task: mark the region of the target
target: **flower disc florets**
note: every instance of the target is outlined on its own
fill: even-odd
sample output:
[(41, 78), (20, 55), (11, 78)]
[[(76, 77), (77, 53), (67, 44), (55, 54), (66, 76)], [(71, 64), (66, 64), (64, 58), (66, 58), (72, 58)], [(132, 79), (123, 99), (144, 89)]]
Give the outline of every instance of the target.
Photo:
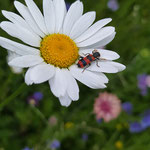
[(79, 56), (78, 52), (78, 48), (75, 43), (70, 37), (63, 34), (52, 34), (43, 38), (42, 42), (41, 40), (41, 44), (40, 48), (41, 54), (44, 59), (46, 63), (51, 64), (57, 67), (62, 68), (67, 68), (73, 64), (75, 63)]

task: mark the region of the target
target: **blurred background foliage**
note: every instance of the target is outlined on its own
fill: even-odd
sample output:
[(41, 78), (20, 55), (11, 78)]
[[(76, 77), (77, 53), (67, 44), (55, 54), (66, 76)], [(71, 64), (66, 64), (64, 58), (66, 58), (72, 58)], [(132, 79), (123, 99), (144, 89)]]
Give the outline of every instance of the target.
[[(2, 48), (0, 48), (0, 106), (6, 100), (10, 101), (7, 105), (0, 110), (0, 150), (20, 150), (26, 147), (29, 147), (25, 149), (34, 148), (34, 150), (47, 150), (51, 149), (70, 150), (115, 150), (119, 149), (128, 150), (150, 150), (150, 129), (148, 128), (139, 133), (134, 133), (129, 130), (130, 126), (130, 122), (140, 121), (142, 113), (146, 110), (150, 109), (150, 91), (144, 96), (141, 95), (138, 86), (137, 76), (140, 74), (150, 74), (150, 0), (118, 0), (118, 10), (112, 11), (108, 6), (108, 0), (83, 0), (85, 12), (95, 10), (97, 13), (97, 20), (104, 18), (111, 18), (114, 20), (109, 24), (116, 27), (116, 37), (106, 48), (116, 51), (121, 57), (119, 61), (127, 66), (127, 69), (121, 73), (108, 75), (110, 81), (106, 90), (93, 90), (79, 83), (80, 87), (80, 100), (72, 103), (70, 107), (66, 108), (62, 107), (57, 99), (52, 94), (47, 83), (38, 85), (26, 86), (24, 83), (24, 72), (19, 75), (13, 74), (10, 68), (8, 67), (6, 57), (8, 52)], [(103, 122), (99, 123), (95, 118), (93, 111), (94, 100), (100, 92), (104, 92), (105, 91), (116, 94), (122, 103), (129, 101), (133, 106), (132, 114), (129, 115), (123, 111), (118, 118), (108, 123)], [(26, 100), (37, 91), (43, 93), (43, 99), (35, 106)], [(16, 12), (13, 4), (13, 0), (0, 0), (0, 6), (1, 10), (7, 10)], [(36, 0), (36, 2), (41, 9), (42, 7), (42, 0)], [(0, 30), (0, 35), (11, 38), (7, 34)], [(6, 19), (0, 14), (1, 21)], [(70, 0), (66, 1), (71, 4), (74, 0)], [(20, 1), (24, 3), (23, 0)]]

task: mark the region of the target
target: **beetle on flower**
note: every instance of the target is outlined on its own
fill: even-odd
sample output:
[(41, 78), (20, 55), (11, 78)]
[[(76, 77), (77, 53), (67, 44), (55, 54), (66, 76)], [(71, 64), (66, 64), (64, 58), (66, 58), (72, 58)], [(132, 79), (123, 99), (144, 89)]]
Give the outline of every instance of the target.
[[(96, 14), (94, 11), (83, 14), (83, 3), (78, 0), (72, 4), (67, 12), (66, 6), (64, 0), (43, 0), (43, 15), (33, 0), (25, 0), (26, 6), (15, 0), (14, 4), (21, 16), (11, 12), (6, 11), (2, 11), (3, 15), (10, 21), (3, 21), (0, 25), (0, 27), (10, 35), (23, 41), (26, 44), (21, 44), (0, 36), (0, 45), (8, 50), (17, 54), (17, 56), (8, 63), (10, 66), (24, 68), (28, 68), (25, 77), (25, 81), (27, 85), (42, 83), (48, 81), (52, 92), (55, 96), (59, 98), (60, 102), (63, 106), (69, 106), (72, 100), (75, 101), (79, 99), (79, 89), (76, 80), (78, 80), (89, 87), (94, 89), (105, 88), (108, 82), (108, 78), (103, 73), (116, 73), (125, 69), (125, 66), (119, 63), (112, 61), (119, 58), (119, 55), (115, 52), (107, 50), (99, 49), (98, 48), (106, 45), (114, 39), (116, 33), (114, 27), (103, 27), (112, 20), (109, 18), (100, 20), (95, 23)], [(82, 74), (83, 68), (78, 68), (77, 64), (79, 56), (83, 53), (92, 53), (93, 49), (97, 49), (102, 58), (107, 59), (104, 61), (100, 61), (99, 64), (102, 67), (97, 67), (94, 63), (83, 72)]]

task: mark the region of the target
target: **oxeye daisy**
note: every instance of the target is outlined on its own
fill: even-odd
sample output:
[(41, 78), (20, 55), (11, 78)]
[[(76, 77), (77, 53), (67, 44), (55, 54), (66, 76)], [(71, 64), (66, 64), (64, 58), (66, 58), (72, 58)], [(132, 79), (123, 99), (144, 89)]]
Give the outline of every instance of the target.
[[(89, 87), (94, 89), (105, 88), (108, 82), (108, 78), (103, 73), (116, 73), (125, 69), (125, 66), (119, 63), (112, 61), (119, 58), (119, 55), (115, 52), (98, 48), (104, 46), (113, 40), (115, 36), (115, 28), (110, 26), (104, 27), (107, 23), (111, 22), (111, 18), (101, 20), (94, 23), (96, 15), (94, 11), (83, 14), (83, 3), (78, 0), (71, 5), (68, 12), (64, 0), (43, 0), (43, 15), (33, 0), (25, 0), (26, 6), (18, 1), (13, 2), (20, 15), (6, 11), (2, 11), (3, 15), (10, 21), (5, 21), (0, 24), (0, 27), (10, 35), (21, 40), (26, 44), (21, 44), (5, 38), (0, 37), (0, 45), (10, 51), (15, 53), (19, 56), (11, 60), (8, 64), (13, 67), (28, 68), (25, 77), (25, 81), (27, 85), (43, 83), (43, 82), (48, 81), (52, 92), (55, 96), (59, 98), (60, 102), (63, 106), (69, 106), (72, 100), (75, 101), (79, 99), (79, 88), (76, 80), (78, 80)], [(96, 59), (97, 61), (92, 62), (90, 67), (86, 68), (77, 66), (79, 60), (79, 56), (83, 56), (83, 54), (91, 53), (96, 49), (96, 50), (102, 59)]]

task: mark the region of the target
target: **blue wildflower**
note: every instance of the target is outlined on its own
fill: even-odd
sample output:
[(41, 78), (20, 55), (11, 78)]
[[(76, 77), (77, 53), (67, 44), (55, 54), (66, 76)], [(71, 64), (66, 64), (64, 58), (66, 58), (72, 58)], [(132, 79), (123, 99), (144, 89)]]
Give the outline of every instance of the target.
[(150, 86), (150, 75), (147, 75), (146, 79), (146, 83), (149, 88)]
[(147, 86), (146, 82), (147, 74), (141, 74), (137, 76), (138, 82), (138, 87), (141, 89), (145, 88)]
[(112, 10), (113, 11), (117, 11), (119, 9), (119, 5), (117, 0), (109, 0), (107, 4), (108, 8)]
[(132, 122), (134, 123), (130, 123), (129, 127), (130, 125), (129, 129), (131, 133), (139, 133), (145, 130), (145, 129), (142, 125), (141, 123), (137, 122)]
[(150, 113), (145, 113), (144, 117), (142, 118), (141, 123), (144, 128), (146, 128), (150, 127)]
[(103, 120), (102, 119), (98, 119), (97, 122), (97, 123), (101, 124)]
[(141, 94), (142, 96), (146, 96), (148, 92), (146, 87), (145, 89), (141, 90)]
[(51, 149), (55, 149), (59, 148), (61, 144), (60, 143), (58, 140), (53, 140), (50, 146)]
[(126, 102), (122, 103), (122, 108), (126, 113), (131, 114), (133, 109), (133, 106), (131, 102)]
[(138, 87), (141, 91), (141, 95), (145, 96), (146, 94), (147, 96), (147, 81), (146, 83), (147, 75), (145, 74), (141, 74), (137, 76), (138, 82)]
[(40, 92), (36, 92), (31, 96), (29, 96), (27, 100), (29, 104), (30, 104), (34, 106), (38, 105), (39, 103), (39, 101), (41, 101), (43, 97), (43, 94)]
[(36, 100), (40, 100), (39, 101), (43, 99), (43, 93), (39, 92), (35, 92), (33, 95), (33, 96)]
[(83, 135), (82, 133), (82, 139), (83, 141), (87, 141), (88, 140), (88, 136), (85, 132)]
[(26, 147), (23, 149), (21, 150), (34, 150), (29, 148), (30, 147)]
[(147, 109), (144, 113), (143, 115), (145, 116), (150, 115), (150, 109)]

